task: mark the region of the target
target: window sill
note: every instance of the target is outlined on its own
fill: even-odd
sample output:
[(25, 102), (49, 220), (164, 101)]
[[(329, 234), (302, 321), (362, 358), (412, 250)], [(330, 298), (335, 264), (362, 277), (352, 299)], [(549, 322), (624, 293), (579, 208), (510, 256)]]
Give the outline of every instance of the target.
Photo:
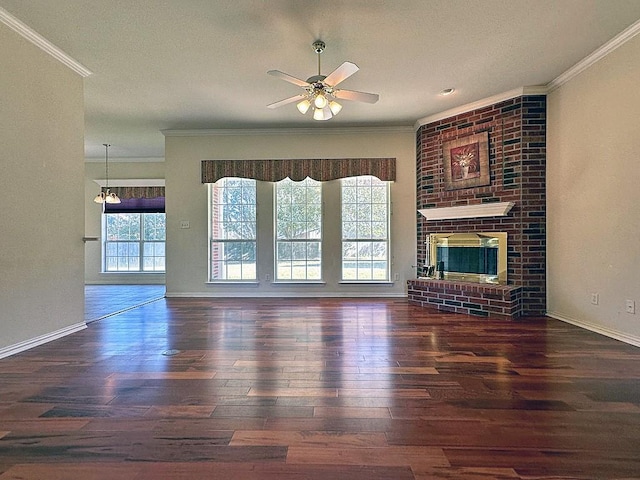
[(309, 281), (303, 280), (279, 280), (277, 281), (273, 281), (272, 284), (275, 285), (325, 285), (326, 283), (325, 281), (319, 280), (313, 280)]
[(380, 281), (372, 280), (345, 280), (347, 281), (342, 281), (338, 282), (341, 284), (352, 285), (365, 285), (369, 284), (376, 285), (386, 285), (390, 286), (394, 285), (395, 282), (387, 280), (378, 280)]
[(238, 285), (257, 286), (261, 282), (254, 280), (217, 280), (213, 281), (206, 281), (205, 284), (208, 285)]

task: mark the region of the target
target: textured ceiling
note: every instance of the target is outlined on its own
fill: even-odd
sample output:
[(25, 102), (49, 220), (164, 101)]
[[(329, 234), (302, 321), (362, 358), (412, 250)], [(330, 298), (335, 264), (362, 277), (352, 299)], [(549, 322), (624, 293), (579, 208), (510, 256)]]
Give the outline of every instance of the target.
[[(321, 1), (287, 0), (0, 0), (0, 6), (93, 72), (85, 81), (86, 157), (103, 157), (102, 143), (112, 143), (111, 157), (164, 157), (163, 129), (275, 128), (323, 128), (355, 126), (410, 126), (423, 117), (525, 86), (546, 85), (640, 18), (640, 0), (325, 0)], [(317, 73), (317, 58), (310, 45), (318, 38), (328, 45), (322, 57), (322, 73), (326, 75), (344, 61), (355, 62), (361, 70), (340, 84), (343, 88), (380, 94), (379, 102), (372, 105), (345, 101), (341, 114), (326, 122), (313, 121), (309, 114), (302, 116), (292, 104), (271, 111), (266, 105), (299, 93), (299, 87), (265, 74), (274, 68), (304, 79)], [(452, 96), (438, 96), (442, 88), (456, 88)]]

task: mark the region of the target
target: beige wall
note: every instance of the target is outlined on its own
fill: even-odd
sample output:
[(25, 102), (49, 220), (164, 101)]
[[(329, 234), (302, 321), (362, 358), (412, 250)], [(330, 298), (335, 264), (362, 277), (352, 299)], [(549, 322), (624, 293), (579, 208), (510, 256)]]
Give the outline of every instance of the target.
[(4, 25), (0, 23), (0, 145), (0, 163), (1, 167), (0, 186), (0, 357), (80, 328), (84, 327), (83, 248), (82, 238), (84, 229), (83, 142), (84, 123), (83, 102), (83, 81), (81, 77)]
[[(104, 160), (88, 162), (85, 165), (85, 236), (90, 237), (97, 237), (99, 241), (87, 241), (85, 248), (85, 265), (84, 278), (86, 284), (163, 284), (165, 280), (165, 274), (142, 273), (138, 274), (102, 273), (101, 255), (102, 251), (102, 224), (101, 219), (102, 205), (93, 202), (94, 197), (100, 192), (100, 186), (94, 181), (105, 179), (105, 167)], [(143, 179), (159, 179), (164, 180), (164, 159), (148, 159), (133, 161), (128, 161), (112, 159), (110, 154), (109, 163), (110, 186), (118, 186), (119, 180)]]
[[(624, 340), (640, 345), (640, 151), (640, 90), (637, 83), (640, 78), (640, 34), (553, 92), (548, 97), (548, 158), (547, 165), (548, 225), (548, 310), (551, 315)], [(636, 314), (625, 313), (626, 299), (636, 301)], [(599, 293), (599, 305), (591, 304), (591, 293)]]
[[(175, 136), (168, 133), (165, 144), (165, 156), (167, 204), (167, 296), (405, 296), (406, 292), (406, 279), (414, 277), (416, 204), (415, 199), (415, 134), (413, 129), (317, 131), (311, 133), (284, 132), (269, 134)], [(339, 283), (339, 258), (340, 252), (339, 233), (325, 222), (323, 235), (325, 239), (334, 238), (332, 246), (325, 243), (323, 251), (324, 285), (291, 285), (275, 284), (265, 279), (265, 274), (273, 274), (273, 252), (271, 246), (258, 251), (258, 273), (260, 281), (257, 285), (233, 285), (207, 284), (208, 241), (207, 218), (207, 186), (200, 183), (200, 161), (207, 159), (338, 158), (345, 157), (397, 157), (397, 181), (392, 185), (391, 194), (393, 214), (391, 218), (392, 246), (392, 278), (399, 277), (390, 285), (348, 285)], [(339, 186), (337, 182), (329, 182), (324, 191), (324, 212), (339, 208)], [(272, 198), (268, 183), (258, 190), (258, 202), (262, 205), (271, 205)], [(258, 218), (260, 232), (272, 239), (270, 219)], [(189, 221), (190, 229), (180, 229), (180, 221)]]

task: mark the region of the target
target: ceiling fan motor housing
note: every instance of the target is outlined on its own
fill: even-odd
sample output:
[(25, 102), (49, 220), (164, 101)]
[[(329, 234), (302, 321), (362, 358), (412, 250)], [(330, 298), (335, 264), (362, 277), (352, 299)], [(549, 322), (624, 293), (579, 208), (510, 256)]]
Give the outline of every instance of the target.
[(316, 76), (309, 77), (307, 80), (308, 83), (313, 84), (322, 84), (322, 83), (326, 77), (327, 76), (321, 75), (314, 75)]

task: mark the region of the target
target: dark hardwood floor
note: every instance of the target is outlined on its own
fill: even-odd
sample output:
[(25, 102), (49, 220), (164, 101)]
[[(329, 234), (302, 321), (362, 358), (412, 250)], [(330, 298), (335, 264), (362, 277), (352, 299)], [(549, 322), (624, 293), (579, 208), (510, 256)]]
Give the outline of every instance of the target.
[(243, 480), (610, 479), (640, 478), (640, 349), (554, 320), (542, 318), (511, 322), (440, 313), (409, 305), (405, 300), (297, 299), (162, 299), (95, 322), (83, 331), (0, 361), (0, 479), (164, 480), (225, 479)]
[(141, 305), (164, 297), (165, 289), (165, 285), (85, 285), (85, 322), (90, 323)]

